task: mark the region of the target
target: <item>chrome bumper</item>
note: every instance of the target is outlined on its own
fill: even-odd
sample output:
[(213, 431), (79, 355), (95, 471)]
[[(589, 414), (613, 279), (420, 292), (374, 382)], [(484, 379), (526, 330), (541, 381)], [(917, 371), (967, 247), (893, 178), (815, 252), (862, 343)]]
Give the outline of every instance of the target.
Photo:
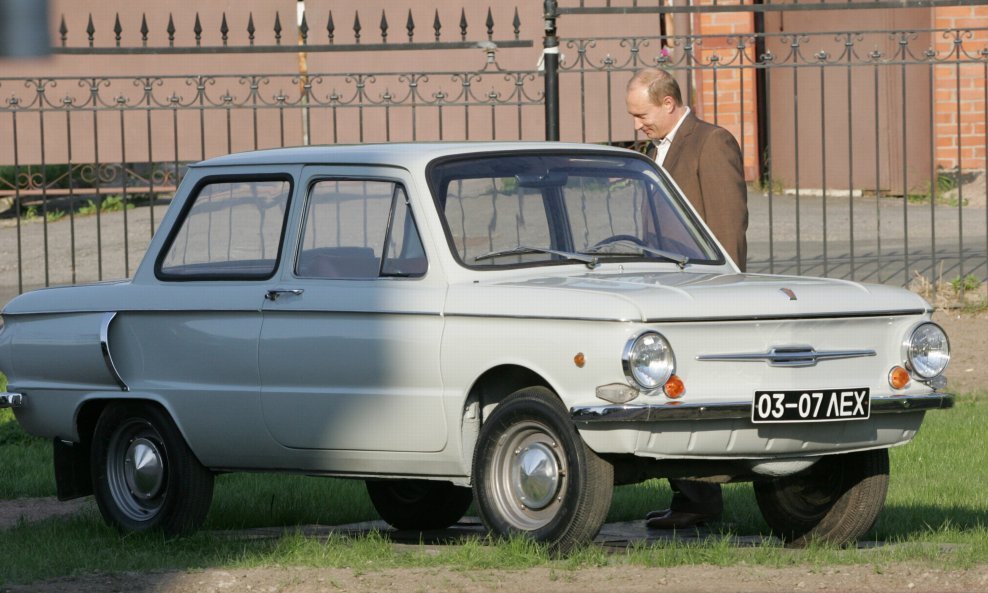
[[(575, 423), (583, 425), (616, 422), (653, 422), (694, 420), (752, 419), (752, 401), (707, 404), (679, 402), (670, 402), (642, 405), (628, 405), (577, 406), (570, 409), (571, 416)], [(891, 396), (875, 397), (871, 399), (870, 410), (872, 414), (899, 413), (951, 408), (954, 404), (954, 395), (937, 393), (929, 395), (915, 396)]]
[(14, 408), (22, 406), (25, 398), (22, 394), (18, 393), (0, 392), (0, 409), (5, 408)]

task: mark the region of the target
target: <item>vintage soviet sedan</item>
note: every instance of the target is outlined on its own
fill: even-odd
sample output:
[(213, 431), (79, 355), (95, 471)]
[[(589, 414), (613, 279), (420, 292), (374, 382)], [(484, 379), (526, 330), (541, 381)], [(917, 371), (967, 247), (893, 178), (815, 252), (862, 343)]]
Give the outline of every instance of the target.
[(949, 358), (948, 341), (923, 299), (901, 288), (815, 278), (740, 273), (675, 185), (650, 159), (623, 149), (557, 143), (471, 143), (344, 146), (282, 149), (218, 157), (190, 167), (133, 280), (40, 290), (17, 297), (3, 309), (0, 368), (10, 380), (0, 405), (12, 408), (26, 432), (53, 439), (58, 496), (65, 499), (93, 493), (105, 521), (125, 531), (187, 532), (200, 526), (208, 512), (216, 472), (269, 471), (363, 479), (379, 515), (396, 528), (421, 530), (445, 527), (459, 520), (472, 501), (493, 534), (525, 534), (562, 552), (593, 539), (608, 512), (613, 486), (661, 476), (753, 482), (759, 506), (771, 530), (795, 546), (814, 539), (849, 543), (869, 530), (885, 503), (889, 449), (914, 438), (927, 410), (952, 406), (942, 374)]

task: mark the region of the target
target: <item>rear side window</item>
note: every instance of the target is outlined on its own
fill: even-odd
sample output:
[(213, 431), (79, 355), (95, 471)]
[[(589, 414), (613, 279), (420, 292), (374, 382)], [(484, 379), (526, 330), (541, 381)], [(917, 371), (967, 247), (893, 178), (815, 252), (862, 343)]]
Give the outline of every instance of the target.
[(427, 267), (424, 251), (408, 205), (407, 194), (402, 186), (392, 181), (355, 179), (328, 179), (317, 181), (310, 186), (303, 233), (295, 272), (298, 277), (328, 279), (370, 279), (384, 276), (397, 277), (413, 277), (425, 275)]
[(276, 269), (281, 246), (291, 190), (291, 182), (287, 179), (252, 179), (209, 182), (201, 186), (159, 261), (158, 276), (168, 279), (262, 279), (271, 277)]

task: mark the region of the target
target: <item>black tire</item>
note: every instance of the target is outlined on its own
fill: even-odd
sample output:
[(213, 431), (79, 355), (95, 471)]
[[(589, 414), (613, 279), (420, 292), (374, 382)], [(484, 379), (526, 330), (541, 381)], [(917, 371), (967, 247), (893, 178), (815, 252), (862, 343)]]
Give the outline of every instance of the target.
[(826, 456), (806, 470), (795, 475), (754, 483), (756, 500), (764, 518), (775, 534), (786, 542), (789, 547), (803, 547), (813, 540), (839, 545), (852, 543), (869, 531), (876, 521), (885, 501), (889, 476), (889, 465), (887, 449)]
[[(586, 446), (565, 409), (553, 392), (543, 387), (531, 387), (514, 393), (499, 404), (482, 426), (473, 458), (473, 482), (478, 511), (487, 528), (497, 536), (522, 534), (540, 542), (548, 543), (553, 552), (562, 554), (592, 541), (602, 526), (610, 506), (613, 490), (613, 467)], [(533, 473), (539, 466), (545, 471)]]
[[(91, 453), (91, 469), (96, 502), (105, 521), (123, 532), (163, 531), (166, 535), (175, 536), (191, 533), (203, 524), (211, 503), (213, 488), (213, 474), (195, 458), (169, 415), (156, 405), (128, 402), (111, 404), (101, 414), (95, 428)], [(141, 467), (135, 471), (135, 458)]]
[(422, 480), (367, 480), (366, 485), (371, 501), (378, 513), (385, 521), (396, 529), (420, 531), (442, 529), (456, 523), (466, 512), (473, 500), (471, 488), (456, 486), (449, 482)]

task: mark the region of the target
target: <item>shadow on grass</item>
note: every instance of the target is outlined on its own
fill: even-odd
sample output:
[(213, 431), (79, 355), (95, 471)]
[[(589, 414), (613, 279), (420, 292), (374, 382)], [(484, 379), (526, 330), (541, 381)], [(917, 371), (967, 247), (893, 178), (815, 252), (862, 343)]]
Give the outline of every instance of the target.
[(904, 505), (886, 504), (872, 533), (879, 540), (903, 540), (928, 535), (951, 532), (966, 532), (988, 529), (988, 511), (956, 504), (932, 505)]

